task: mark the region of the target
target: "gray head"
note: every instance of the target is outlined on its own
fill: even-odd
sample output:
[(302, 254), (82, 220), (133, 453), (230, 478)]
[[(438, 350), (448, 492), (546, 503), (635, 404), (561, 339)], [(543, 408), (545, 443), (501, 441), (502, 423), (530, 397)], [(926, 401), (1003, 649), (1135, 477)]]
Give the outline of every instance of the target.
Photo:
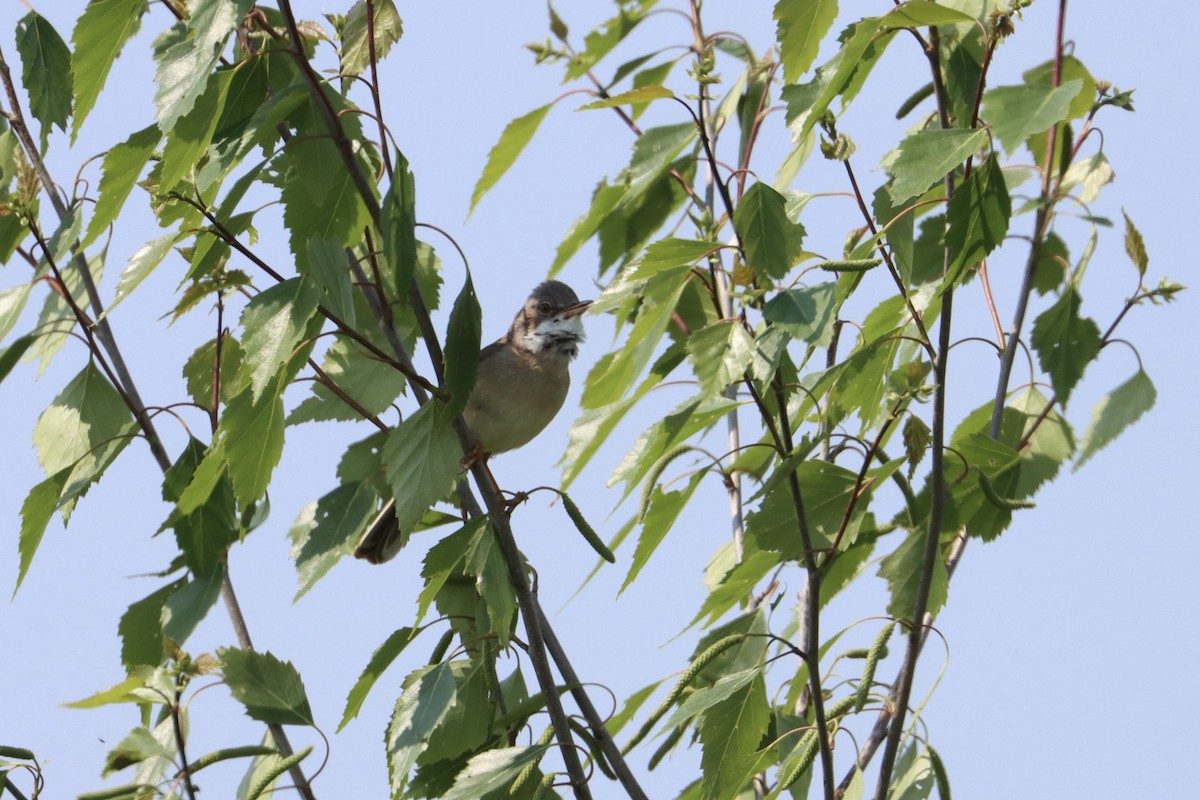
[(570, 358), (577, 356), (577, 344), (584, 339), (584, 329), (580, 317), (592, 301), (580, 301), (574, 291), (566, 284), (555, 280), (548, 280), (535, 287), (514, 320), (509, 333), (510, 339), (525, 350), (536, 353), (550, 350)]

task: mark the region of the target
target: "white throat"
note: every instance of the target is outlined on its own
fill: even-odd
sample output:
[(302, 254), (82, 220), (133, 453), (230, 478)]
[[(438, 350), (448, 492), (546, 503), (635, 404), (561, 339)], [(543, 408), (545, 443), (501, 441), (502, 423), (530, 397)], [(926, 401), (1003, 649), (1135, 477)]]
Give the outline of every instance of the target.
[(526, 329), (518, 339), (519, 346), (532, 353), (539, 353), (548, 349), (572, 359), (578, 354), (578, 345), (585, 337), (582, 320), (577, 315), (566, 319), (555, 317), (544, 319), (534, 329)]

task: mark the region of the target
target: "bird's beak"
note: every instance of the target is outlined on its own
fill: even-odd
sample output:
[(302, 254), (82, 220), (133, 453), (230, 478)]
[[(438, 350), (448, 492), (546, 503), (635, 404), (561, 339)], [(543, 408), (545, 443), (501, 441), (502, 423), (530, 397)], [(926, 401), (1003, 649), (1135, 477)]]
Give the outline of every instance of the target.
[(571, 319), (582, 315), (592, 303), (594, 301), (586, 300), (567, 307), (558, 312), (556, 317), (562, 319)]

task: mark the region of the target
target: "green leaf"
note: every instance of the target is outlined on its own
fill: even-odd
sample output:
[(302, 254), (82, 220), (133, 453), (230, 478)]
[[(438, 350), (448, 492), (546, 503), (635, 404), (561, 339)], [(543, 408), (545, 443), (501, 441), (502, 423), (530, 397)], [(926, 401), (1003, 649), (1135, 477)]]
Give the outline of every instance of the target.
[(383, 673), (415, 637), (414, 628), (404, 627), (393, 632), (373, 653), (369, 662), (348, 694), (345, 709), (336, 732), (340, 732), (352, 719), (356, 718), (371, 689)]
[(26, 305), (31, 292), (32, 283), (23, 283), (0, 290), (0, 342), (4, 339), (15, 326), (20, 317)]
[(974, 267), (1003, 242), (1008, 229), (1011, 215), (1011, 203), (1000, 164), (993, 152), (964, 182), (948, 203), (947, 212), (948, 227), (945, 240), (953, 255), (945, 285), (954, 286), (969, 268)]
[(37, 340), (33, 334), (27, 334), (14, 340), (10, 346), (0, 350), (0, 383), (5, 379), (31, 345)]
[(96, 366), (89, 362), (63, 390), (40, 416), (35, 426), (33, 439), (39, 462), (50, 476), (67, 467), (74, 467), (85, 457), (95, 458), (92, 452), (103, 443), (118, 436), (124, 431), (132, 416), (120, 396)]
[(479, 537), (492, 535), (487, 516), (473, 518), (458, 530), (445, 537), (428, 550), (424, 559), (421, 574), (426, 583), (418, 598), (416, 619), (417, 623), (421, 621), (436, 596), (451, 577), (462, 574), (462, 566), (468, 551)]
[(1056, 303), (1039, 315), (1032, 328), (1031, 342), (1038, 355), (1040, 365), (1048, 375), (1061, 403), (1065, 408), (1071, 392), (1082, 376), (1087, 364), (1099, 354), (1101, 344), (1100, 331), (1094, 320), (1078, 315), (1082, 300), (1075, 288), (1068, 288)]
[(741, 382), (754, 354), (754, 340), (738, 320), (717, 322), (693, 333), (687, 340), (687, 349), (702, 393), (719, 394), (732, 384)]
[[(321, 368), (332, 382), (369, 413), (378, 415), (387, 410), (405, 388), (405, 377), (391, 365), (379, 360), (350, 339), (340, 337), (327, 350)], [(317, 420), (357, 420), (362, 418), (360, 412), (348, 404), (322, 382), (312, 382), (313, 396), (305, 399), (287, 417), (288, 425)]]
[(802, 140), (829, 108), (835, 98), (844, 93), (843, 105), (849, 102), (850, 96), (856, 89), (852, 82), (865, 80), (892, 37), (886, 35), (876, 41), (876, 35), (879, 31), (880, 17), (862, 18), (851, 26), (852, 34), (842, 36), (844, 43), (839, 51), (817, 71), (812, 81), (803, 85), (786, 85), (780, 93), (787, 105), (787, 123), (796, 142)]
[[(909, 534), (896, 550), (884, 557), (879, 566), (878, 574), (887, 581), (891, 597), (887, 608), (888, 614), (899, 619), (912, 620), (915, 608), (918, 586), (923, 569), (925, 544), (928, 536), (928, 530), (923, 528)], [(945, 603), (948, 595), (948, 578), (943, 558), (939, 557), (934, 559), (931, 589), (927, 606), (925, 611), (935, 615)]]
[(1047, 130), (1054, 125), (1067, 119), (1070, 113), (1073, 98), (1078, 95), (1082, 86), (1082, 80), (1069, 80), (1056, 88), (1039, 85), (1000, 86), (989, 90), (984, 93), (982, 119), (990, 124), (992, 131), (1009, 153), (1015, 152), (1030, 136)]
[(23, 503), (21, 509), (21, 525), (18, 546), (20, 560), (17, 577), (14, 587), (14, 596), (20, 587), (43, 537), (71, 471), (67, 468), (55, 473), (32, 488)]
[(720, 249), (720, 245), (712, 242), (671, 238), (665, 238), (651, 243), (640, 257), (628, 265), (630, 271), (627, 277), (631, 280), (649, 279), (663, 272), (678, 271), (693, 264), (697, 261)]
[(614, 471), (608, 482), (609, 487), (623, 481), (626, 487), (621, 500), (627, 498), (661, 457), (696, 433), (713, 425), (738, 406), (738, 402), (719, 396), (711, 397), (694, 397), (684, 401), (662, 419), (654, 423), (640, 435), (634, 446)]
[(507, 786), (529, 765), (540, 760), (549, 747), (543, 746), (499, 748), (485, 751), (471, 757), (466, 766), (455, 778), (452, 788), (443, 796), (443, 800), (476, 800)]
[(53, 26), (43, 16), (31, 11), (18, 22), (16, 31), (17, 47), (22, 60), (22, 83), (29, 95), (30, 111), (41, 124), (41, 142), (44, 150), (52, 125), (64, 131), (71, 112), (73, 86), (70, 51)]
[(904, 139), (899, 146), (884, 158), (881, 166), (895, 177), (889, 189), (893, 202), (898, 204), (923, 193), (971, 155), (986, 145), (987, 131), (980, 129), (937, 129), (919, 130)]
[(1136, 268), (1140, 276), (1144, 277), (1148, 266), (1148, 257), (1143, 237), (1126, 212), (1122, 211), (1125, 222), (1125, 235), (1124, 240), (1126, 252)]
[(687, 695), (685, 700), (676, 709), (659, 727), (663, 730), (670, 730), (686, 723), (735, 694), (740, 692), (762, 675), (762, 667), (755, 666), (722, 676), (710, 686), (704, 686)]
[(882, 18), (881, 27), (925, 27), (969, 23), (974, 24), (977, 20), (968, 13), (926, 0), (909, 0), (892, 9)]
[(169, 597), (185, 584), (181, 579), (160, 588), (146, 597), (131, 604), (121, 618), (118, 629), (121, 640), (121, 660), (126, 669), (132, 671), (134, 667), (145, 665), (153, 667), (160, 664), (164, 657), (164, 643), (162, 623), (163, 608)]
[(455, 703), (456, 682), (449, 663), (444, 662), (422, 668), (407, 676), (403, 693), (397, 700), (388, 728), (386, 738), (391, 791), (393, 797), (403, 796), (409, 775), (425, 747), (429, 737), (442, 721)]
[[(190, 398), (203, 408), (211, 408), (213, 401), (213, 375), (216, 363), (216, 348), (217, 340), (213, 339), (200, 346), (188, 359), (182, 371)], [(221, 354), (220, 361), (221, 377), (218, 400), (223, 403), (228, 403), (242, 387), (239, 381), (239, 372), (243, 357), (240, 345), (232, 336), (224, 336), (221, 341)]]
[(403, 154), (397, 153), (394, 179), (383, 199), (380, 215), (380, 227), (383, 250), (391, 270), (389, 277), (392, 284), (389, 288), (393, 297), (407, 298), (417, 266), (418, 258), (418, 244), (415, 232), (415, 179)]
[(232, 483), (229, 478), (220, 448), (210, 450), (194, 472), (191, 481), (180, 497), (179, 503), (162, 527), (172, 529), (185, 564), (195, 574), (206, 574), (218, 568), (224, 561), (226, 549), (237, 540), (241, 533)]
[(619, 4), (617, 15), (607, 20), (585, 36), (583, 49), (572, 58), (566, 70), (565, 80), (570, 81), (583, 76), (597, 63), (624, 39), (644, 18), (649, 10), (656, 4), (658, 0), (633, 0)]
[[(649, 244), (648, 250), (657, 246), (660, 242), (649, 243), (690, 199), (684, 186), (691, 187), (696, 167), (696, 161), (685, 156), (678, 159), (649, 186), (641, 196), (620, 204), (600, 222), (596, 230), (600, 249), (599, 271), (602, 275), (610, 267), (627, 261)], [(709, 252), (718, 248), (718, 243), (709, 243)], [(683, 242), (687, 240), (659, 240)]]
[(763, 306), (763, 318), (781, 327), (791, 336), (819, 347), (827, 347), (832, 340), (836, 311), (839, 303), (835, 283), (827, 282), (812, 286), (793, 288), (778, 293)]
[(1115, 178), (1115, 172), (1103, 151), (1099, 151), (1090, 157), (1073, 161), (1062, 177), (1059, 188), (1060, 192), (1068, 192), (1076, 187), (1081, 187), (1078, 197), (1081, 203), (1090, 204), (1096, 201), (1103, 186), (1112, 182)]
[(748, 263), (764, 282), (785, 277), (800, 255), (805, 233), (802, 225), (792, 222), (787, 213), (785, 198), (765, 183), (756, 182), (743, 196), (734, 213), (734, 223)]
[(475, 384), (479, 361), (481, 330), (481, 309), (469, 272), (451, 310), (448, 323), (444, 357), (445, 373), (444, 377), (445, 387), (451, 396), (445, 412), (449, 415), (456, 415), (462, 411)]
[[(372, 221), (334, 142), (325, 136), (313, 138), (295, 137), (287, 144), (281, 160), (287, 164), (287, 172), (281, 195), (284, 205), (284, 222), (290, 233), (290, 247), (302, 274), (308, 270), (308, 243), (314, 237), (329, 241), (339, 246), (352, 246), (361, 239), (362, 232)], [(399, 269), (389, 253), (385, 250), (394, 269)], [(403, 170), (397, 172), (397, 180), (402, 182)], [(360, 159), (359, 170), (366, 169)]]
[(185, 234), (171, 233), (156, 238), (138, 248), (130, 258), (120, 277), (113, 299), (104, 312), (101, 318), (108, 316), (114, 308), (130, 295), (137, 286), (149, 276), (171, 251), (174, 246)]
[[(368, 37), (367, 2), (359, 0), (350, 8), (341, 31), (340, 71), (343, 76), (357, 76), (370, 67), (372, 44)], [(372, 24), (374, 35), (373, 49), (377, 64), (382, 60), (401, 37), (403, 32), (402, 20), (392, 0), (375, 0)]]
[(486, 606), (492, 633), (497, 637), (497, 641), (501, 648), (508, 646), (510, 630), (517, 611), (517, 602), (505, 561), (494, 536), (485, 534), (474, 539), (467, 552), (464, 564), (464, 571), (475, 578), (476, 591)]
[(378, 493), (366, 482), (343, 484), (302, 509), (288, 534), (292, 544), (291, 554), (296, 566), (299, 587), (294, 599), (298, 600), (312, 588), (342, 558), (353, 553), (359, 536), (378, 511)]
[(460, 463), (461, 449), (451, 425), (452, 418), (438, 402), (426, 404), (390, 431), (383, 449), (383, 459), (395, 502), (398, 524), (401, 531), (411, 531), (428, 507), (449, 494), (462, 471)]
[(645, 104), (657, 99), (675, 98), (674, 92), (661, 85), (646, 85), (583, 105), (576, 111), (613, 108), (626, 105)]
[(313, 715), (299, 674), (291, 663), (280, 661), (270, 653), (261, 653), (235, 648), (221, 648), (218, 652), (225, 682), (234, 698), (242, 703), (251, 718), (270, 724), (315, 726)]
[(506, 126), (495, 146), (490, 151), (482, 173), (474, 188), (468, 211), (469, 216), (483, 195), (492, 188), (514, 163), (533, 136), (553, 105), (551, 102), (513, 120)]
[(349, 326), (354, 327), (356, 322), (355, 293), (350, 274), (349, 254), (345, 248), (332, 241), (315, 238), (309, 240), (307, 250), (309, 267), (308, 276), (321, 290), (320, 304), (338, 317)]
[(71, 137), (74, 142), (85, 119), (92, 109), (114, 62), (125, 44), (139, 29), (141, 17), (148, 8), (147, 0), (91, 0), (77, 22), (72, 35), (72, 71), (74, 78), (75, 108)]
[(645, 514), (641, 520), (641, 531), (629, 569), (617, 594), (623, 593), (635, 580), (672, 527), (696, 490), (705, 474), (702, 470), (691, 476), (686, 487), (676, 491), (663, 491), (660, 486), (655, 486), (650, 495)]
[(151, 125), (132, 134), (123, 142), (112, 147), (105, 156), (102, 163), (102, 175), (99, 185), (99, 196), (95, 204), (86, 233), (80, 247), (86, 247), (95, 241), (118, 216), (133, 187), (137, 182), (146, 164), (157, 147), (162, 135), (157, 125)]
[(1154, 406), (1157, 398), (1157, 392), (1148, 375), (1140, 369), (1135, 375), (1100, 400), (1093, 410), (1092, 419), (1085, 433), (1079, 457), (1074, 467), (1076, 471)]
[(794, 83), (809, 69), (816, 58), (821, 41), (828, 32), (837, 16), (838, 8), (837, 0), (778, 0), (773, 11), (773, 16), (777, 24), (776, 37), (779, 43), (780, 59), (784, 66), (785, 83)]
[[(102, 772), (104, 777), (151, 758), (171, 758), (172, 752), (156, 739), (151, 731), (143, 727), (133, 729), (113, 750), (107, 754)], [(136, 791), (118, 796), (122, 798), (136, 796)]]
[(753, 760), (767, 730), (771, 715), (764, 680), (760, 671), (748, 684), (706, 711), (700, 722), (699, 733), (703, 749), (701, 764), (703, 774), (700, 796), (705, 800), (731, 797), (739, 792), (747, 764)]
[[(846, 530), (838, 546), (843, 549), (853, 543), (862, 519), (865, 502), (860, 501), (847, 522), (846, 513), (857, 483), (857, 475), (843, 467), (820, 460), (809, 460), (794, 466), (794, 472), (800, 487), (805, 517), (814, 549), (831, 547), (845, 520)], [(786, 558), (801, 561), (806, 557), (793, 498), (786, 476), (792, 468), (785, 464), (778, 468), (766, 486), (763, 503), (746, 518), (746, 533), (759, 549), (777, 552)]]
[(221, 418), (218, 433), (221, 438), (221, 447), (235, 494), (240, 505), (245, 507), (263, 497), (269, 484), (273, 470), (281, 458), (284, 442), (285, 413), (282, 399), (277, 392), (265, 393), (256, 400), (250, 390), (244, 390), (231, 400)]
[(253, 0), (197, 0), (189, 6), (189, 19), (178, 23), (155, 43), (155, 59), (157, 63), (155, 82), (157, 86), (155, 101), (159, 126), (165, 132), (170, 132), (181, 118), (192, 110), (205, 87), (231, 34), (253, 5)]
[(140, 677), (130, 676), (121, 682), (110, 688), (99, 692), (85, 699), (64, 704), (66, 707), (78, 709), (97, 708), (106, 705), (117, 703), (130, 703), (141, 702), (141, 699), (133, 692), (144, 687), (145, 683)]
[(203, 91), (195, 100), (190, 110), (178, 119), (167, 129), (158, 182), (158, 190), (162, 195), (170, 192), (184, 179), (195, 174), (199, 162), (209, 148), (221, 116), (226, 97), (234, 75), (233, 70), (221, 70), (210, 75)]
[[(1062, 85), (1078, 80), (1080, 83), (1071, 102), (1067, 119), (1072, 120), (1081, 118), (1089, 113), (1097, 98), (1096, 81), (1083, 63), (1076, 57), (1068, 54), (1062, 58), (1059, 79)], [(1026, 84), (1051, 87), (1056, 62), (1052, 59), (1024, 72), (1022, 76)]]
[(241, 316), (241, 324), (245, 331), (242, 340), (244, 355), (244, 371), (248, 373), (253, 401), (257, 402), (267, 387), (276, 379), (279, 369), (290, 360), (304, 339), (310, 322), (316, 313), (318, 299), (316, 289), (304, 278), (291, 278), (268, 288), (257, 295), (248, 303)]
[(173, 592), (163, 605), (161, 623), (162, 631), (169, 640), (177, 645), (183, 645), (219, 598), (225, 577), (225, 566), (221, 565), (205, 574), (195, 575), (184, 585)]

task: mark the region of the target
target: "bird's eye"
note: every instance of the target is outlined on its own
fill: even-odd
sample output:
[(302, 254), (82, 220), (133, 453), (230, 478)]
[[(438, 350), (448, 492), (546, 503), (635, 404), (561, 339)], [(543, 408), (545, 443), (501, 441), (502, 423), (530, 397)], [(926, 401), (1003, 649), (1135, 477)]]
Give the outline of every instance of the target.
[(553, 309), (552, 305), (548, 302), (543, 301), (538, 307), (539, 312), (544, 315), (549, 315), (552, 313)]

